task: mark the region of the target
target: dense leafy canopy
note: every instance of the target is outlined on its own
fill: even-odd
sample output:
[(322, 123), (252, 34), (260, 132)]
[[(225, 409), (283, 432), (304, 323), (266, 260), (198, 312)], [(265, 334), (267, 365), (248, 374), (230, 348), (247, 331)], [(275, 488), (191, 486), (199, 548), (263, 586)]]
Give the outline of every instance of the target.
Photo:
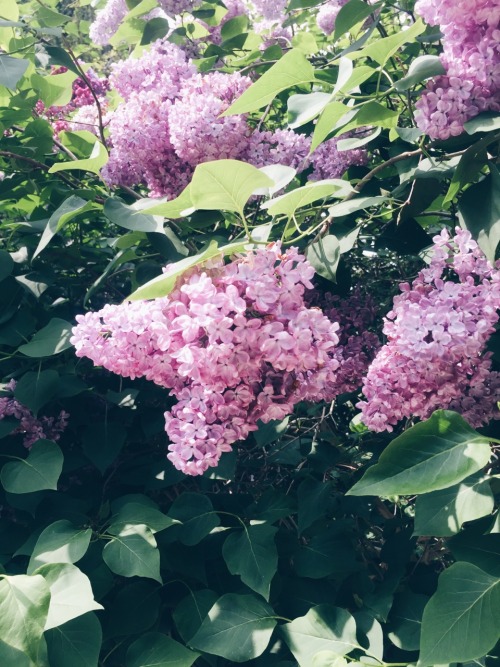
[(500, 657), (499, 371), (500, 233), (498, 1), (492, 0), (107, 0), (0, 0), (0, 646), (1, 667), (222, 667), (242, 662), (259, 667), (497, 665)]

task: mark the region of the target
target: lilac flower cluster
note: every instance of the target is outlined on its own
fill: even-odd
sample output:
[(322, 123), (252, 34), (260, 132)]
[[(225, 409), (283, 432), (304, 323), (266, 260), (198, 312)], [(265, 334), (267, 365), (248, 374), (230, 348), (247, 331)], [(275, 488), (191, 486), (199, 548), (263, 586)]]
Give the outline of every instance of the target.
[(197, 75), (195, 67), (180, 48), (164, 39), (156, 42), (138, 59), (130, 58), (114, 66), (110, 79), (111, 84), (125, 100), (110, 116), (108, 123), (111, 147), (109, 161), (102, 173), (108, 184), (129, 186), (143, 184), (149, 188), (151, 196), (177, 196), (187, 184), (197, 164), (211, 160), (230, 158), (244, 160), (258, 167), (270, 164), (285, 164), (301, 171), (311, 166), (313, 180), (340, 177), (351, 164), (365, 164), (367, 153), (363, 150), (338, 152), (335, 138), (325, 142), (310, 156), (311, 138), (288, 130), (280, 129), (272, 131), (252, 129), (245, 115), (221, 117), (222, 113), (252, 84), (251, 78), (237, 74), (215, 72)]
[[(55, 441), (59, 439), (61, 434), (66, 428), (69, 414), (62, 410), (57, 418), (51, 417), (42, 417), (38, 420), (28, 408), (12, 397), (0, 397), (0, 421), (6, 417), (13, 417), (19, 420), (19, 424), (12, 432), (12, 434), (22, 434), (24, 447), (30, 448), (38, 439), (49, 439)], [(15, 380), (11, 380), (6, 387), (7, 391), (14, 392), (16, 384)]]
[(154, 300), (105, 306), (101, 311), (78, 316), (72, 339), (77, 356), (84, 356), (111, 371), (130, 378), (145, 377), (161, 386), (169, 388), (178, 401), (171, 411), (165, 413), (166, 429), (171, 442), (168, 457), (177, 468), (190, 475), (198, 475), (217, 463), (222, 453), (230, 450), (233, 443), (244, 439), (257, 428), (257, 421), (280, 419), (291, 413), (295, 404), (303, 400), (332, 400), (337, 390), (337, 371), (339, 363), (335, 356), (338, 324), (332, 322), (317, 308), (305, 306), (304, 291), (312, 287), (313, 267), (293, 248), (283, 252), (278, 243), (238, 257), (225, 266), (220, 260), (184, 275), (174, 291), (167, 297)]
[(433, 139), (445, 139), (462, 133), (464, 123), (481, 112), (487, 110), (500, 111), (500, 6), (497, 0), (418, 0), (414, 8), (430, 25), (438, 25), (443, 35), (443, 52), (441, 59), (447, 75), (437, 77), (429, 82), (426, 90), (416, 104), (415, 120), (418, 126)]
[(346, 4), (347, 0), (328, 0), (325, 4), (321, 5), (316, 18), (317, 26), (325, 35), (329, 36), (334, 32), (337, 16), (342, 6)]
[(491, 420), (500, 418), (497, 403), (500, 399), (500, 373), (491, 369), (491, 354), (486, 351), (486, 345), (499, 319), (500, 291), (500, 267), (494, 268), (486, 259), (469, 233), (457, 228), (455, 237), (451, 239), (446, 229), (434, 238), (434, 252), (430, 265), (419, 274), (410, 287), (406, 282), (400, 286), (402, 293), (394, 299), (393, 309), (387, 316), (384, 327), (388, 342), (381, 348), (369, 369), (364, 384), (363, 393), (367, 400), (357, 405), (362, 411), (362, 418), (367, 427), (375, 431), (391, 430), (402, 418), (415, 417), (426, 419), (435, 409), (450, 409), (459, 412), (472, 426), (479, 426)]

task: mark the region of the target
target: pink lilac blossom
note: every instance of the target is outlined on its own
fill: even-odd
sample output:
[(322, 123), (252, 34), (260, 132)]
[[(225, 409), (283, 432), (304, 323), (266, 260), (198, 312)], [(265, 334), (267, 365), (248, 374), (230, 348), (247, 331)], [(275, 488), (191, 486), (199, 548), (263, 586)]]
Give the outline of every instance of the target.
[(206, 161), (232, 158), (246, 161), (258, 167), (273, 164), (286, 164), (300, 172), (312, 166), (314, 179), (340, 177), (351, 164), (364, 164), (366, 160), (365, 150), (338, 152), (335, 139), (327, 141), (310, 157), (311, 138), (288, 129), (268, 130), (252, 129), (245, 115), (233, 115), (225, 117), (220, 116), (251, 84), (251, 79), (238, 73), (228, 74), (217, 72), (197, 74), (194, 66), (179, 47), (164, 40), (158, 40), (137, 59), (130, 58), (114, 66), (109, 80), (124, 99), (123, 103), (107, 118), (111, 148), (108, 162), (101, 174), (110, 185), (144, 185), (148, 187), (150, 196), (176, 197), (188, 183), (196, 165)]
[(157, 0), (162, 10), (169, 16), (174, 17), (186, 12), (190, 12), (192, 11), (201, 5), (202, 0)]
[(432, 0), (418, 0), (414, 9), (431, 25), (438, 25), (443, 35), (443, 52), (440, 58), (447, 74), (428, 82), (426, 89), (416, 104), (415, 120), (419, 128), (435, 139), (446, 139), (461, 133), (465, 122), (483, 111), (500, 111), (500, 5), (497, 0)]
[(98, 45), (103, 46), (107, 44), (116, 31), (129, 10), (125, 0), (108, 0), (107, 4), (102, 9), (98, 11), (94, 20), (89, 29), (89, 35), (92, 42)]
[(144, 377), (170, 390), (178, 402), (165, 416), (167, 432), (171, 441), (168, 457), (177, 468), (190, 475), (197, 475), (216, 465), (222, 453), (257, 429), (257, 421), (280, 419), (291, 413), (295, 404), (303, 400), (333, 400), (337, 387), (337, 370), (340, 364), (335, 357), (338, 324), (332, 322), (317, 308), (306, 307), (303, 293), (312, 287), (313, 267), (293, 248), (283, 251), (277, 243), (238, 257), (227, 265), (220, 261), (212, 262), (210, 268), (199, 267), (186, 273), (170, 295), (159, 299), (105, 306), (101, 311), (78, 316), (72, 339), (78, 357), (84, 356), (111, 371), (130, 378)]
[[(25, 447), (30, 448), (38, 439), (47, 439), (55, 441), (59, 440), (61, 433), (66, 429), (69, 414), (62, 410), (58, 417), (46, 417), (36, 418), (28, 408), (12, 397), (0, 397), (0, 421), (7, 417), (13, 417), (19, 421), (19, 425), (12, 431), (11, 435), (20, 434), (23, 436), (23, 443)], [(16, 382), (12, 379), (5, 388), (8, 392), (14, 392), (16, 387)]]
[(347, 0), (329, 0), (320, 7), (316, 19), (317, 24), (319, 29), (327, 36), (331, 35), (334, 31), (337, 16), (342, 6), (346, 4)]
[(366, 401), (358, 404), (367, 427), (375, 431), (391, 430), (402, 419), (412, 417), (426, 419), (435, 409), (449, 409), (457, 411), (474, 426), (479, 426), (491, 420), (500, 418), (497, 403), (500, 399), (500, 373), (492, 370), (491, 354), (486, 351), (486, 345), (499, 319), (500, 291), (500, 266), (494, 268), (486, 259), (469, 232), (457, 228), (455, 237), (451, 239), (446, 229), (434, 238), (434, 252), (430, 265), (419, 274), (410, 287), (406, 282), (400, 286), (401, 294), (394, 299), (393, 309), (385, 318), (384, 331), (388, 340), (378, 353), (370, 367), (364, 383), (363, 391)]

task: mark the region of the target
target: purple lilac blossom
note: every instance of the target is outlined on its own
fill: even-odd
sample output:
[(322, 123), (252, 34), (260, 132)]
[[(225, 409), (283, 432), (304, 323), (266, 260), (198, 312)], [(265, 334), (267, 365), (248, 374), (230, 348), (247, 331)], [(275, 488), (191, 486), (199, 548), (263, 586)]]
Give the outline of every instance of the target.
[(118, 305), (106, 305), (101, 311), (78, 316), (72, 339), (77, 355), (89, 357), (93, 362), (125, 377), (144, 377), (170, 390), (179, 402), (165, 414), (166, 429), (171, 442), (168, 457), (177, 468), (190, 475), (197, 475), (216, 465), (222, 453), (257, 429), (257, 421), (280, 419), (291, 413), (295, 404), (303, 400), (331, 400), (336, 396), (339, 361), (335, 358), (338, 324), (332, 322), (317, 308), (305, 306), (304, 291), (311, 288), (314, 270), (304, 257), (293, 248), (282, 251), (278, 243), (240, 256), (225, 266), (221, 261), (210, 262), (210, 268), (199, 267), (183, 275), (175, 290), (167, 297)]
[[(11, 435), (20, 434), (23, 436), (23, 443), (25, 447), (30, 448), (38, 439), (47, 439), (55, 441), (59, 440), (61, 433), (66, 429), (69, 414), (62, 410), (58, 417), (46, 417), (36, 418), (28, 408), (12, 397), (0, 397), (0, 421), (6, 417), (13, 417), (19, 420), (19, 425), (12, 431)], [(11, 380), (6, 387), (7, 391), (14, 392), (16, 385), (15, 381)]]
[(103, 9), (98, 11), (94, 20), (89, 29), (89, 35), (92, 42), (98, 45), (103, 46), (107, 44), (116, 31), (129, 10), (125, 0), (109, 0)]
[(443, 36), (443, 52), (440, 58), (447, 73), (428, 82), (426, 89), (416, 104), (415, 120), (418, 126), (433, 139), (444, 139), (460, 134), (463, 130), (464, 123), (483, 111), (500, 111), (500, 4), (496, 0), (423, 0), (418, 0), (414, 9), (430, 24), (439, 26)]
[(318, 12), (316, 20), (319, 29), (327, 36), (331, 35), (334, 31), (337, 16), (342, 6), (346, 4), (347, 0), (329, 0), (321, 6)]
[(500, 399), (500, 374), (491, 369), (491, 354), (486, 351), (486, 345), (499, 319), (500, 289), (500, 265), (494, 268), (486, 259), (469, 232), (457, 228), (455, 237), (450, 239), (447, 229), (434, 238), (434, 251), (430, 265), (420, 273), (411, 285), (405, 283), (400, 286), (401, 294), (394, 299), (393, 308), (385, 318), (384, 331), (388, 340), (378, 353), (370, 367), (364, 382), (363, 393), (367, 402), (358, 403), (363, 421), (369, 429), (376, 431), (393, 430), (400, 420), (411, 417), (426, 419), (436, 409), (450, 409), (458, 412), (475, 427), (500, 417), (497, 403)]

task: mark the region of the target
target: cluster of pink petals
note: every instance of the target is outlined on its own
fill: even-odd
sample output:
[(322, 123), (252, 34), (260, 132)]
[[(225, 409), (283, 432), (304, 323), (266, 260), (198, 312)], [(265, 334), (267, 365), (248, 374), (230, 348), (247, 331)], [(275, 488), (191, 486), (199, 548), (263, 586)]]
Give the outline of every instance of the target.
[[(39, 419), (35, 417), (29, 409), (14, 398), (10, 397), (0, 397), (0, 421), (7, 417), (13, 417), (19, 421), (19, 425), (12, 431), (12, 435), (17, 434), (23, 435), (23, 443), (25, 447), (30, 448), (38, 439), (49, 439), (55, 441), (59, 439), (61, 434), (66, 428), (69, 414), (62, 410), (57, 418), (44, 416)], [(16, 385), (15, 381), (11, 379), (6, 388), (9, 392), (14, 392)]]
[(217, 72), (198, 74), (193, 64), (179, 47), (163, 39), (156, 42), (138, 58), (130, 58), (114, 66), (109, 82), (125, 99), (108, 118), (109, 135), (111, 147), (109, 161), (101, 174), (110, 185), (146, 185), (151, 196), (176, 197), (188, 183), (195, 167), (202, 162), (220, 159), (239, 159), (260, 167), (271, 164), (284, 164), (300, 171), (312, 167), (312, 180), (340, 177), (350, 165), (366, 163), (366, 151), (360, 150), (338, 152), (336, 138), (325, 142), (310, 156), (311, 138), (287, 129), (267, 130), (253, 129), (244, 115), (220, 116), (251, 84), (251, 79), (238, 73), (228, 74)]
[(222, 453), (230, 451), (232, 443), (244, 439), (257, 428), (257, 422), (281, 419), (291, 413), (295, 404), (303, 400), (332, 400), (336, 394), (338, 361), (335, 356), (338, 327), (317, 308), (305, 306), (304, 291), (312, 287), (313, 268), (294, 248), (283, 251), (277, 243), (238, 257), (227, 265), (218, 260), (208, 268), (192, 270), (167, 298), (105, 306), (101, 311), (78, 316), (72, 339), (78, 356), (85, 356), (114, 373), (133, 378), (144, 377), (161, 386), (169, 388), (178, 401), (171, 411), (165, 413), (166, 429), (171, 442), (168, 457), (177, 468), (190, 475), (197, 475), (216, 465)]
[(500, 268), (494, 268), (486, 259), (469, 232), (457, 228), (455, 237), (451, 239), (446, 229), (434, 238), (435, 246), (431, 264), (419, 274), (410, 287), (407, 283), (400, 285), (402, 293), (394, 299), (393, 309), (387, 316), (384, 327), (388, 342), (381, 348), (369, 369), (364, 384), (363, 393), (367, 400), (359, 405), (365, 425), (373, 431), (391, 430), (402, 419), (412, 417), (427, 418), (435, 409), (450, 409), (459, 412), (472, 426), (479, 426), (491, 420), (500, 418), (497, 403), (500, 399), (500, 374), (491, 369), (491, 354), (485, 350), (499, 317), (500, 295)]
[(433, 139), (445, 139), (462, 133), (464, 123), (484, 110), (500, 111), (500, 5), (497, 0), (418, 0), (415, 9), (428, 23), (439, 26), (443, 36), (443, 52), (441, 59), (446, 71), (446, 76), (440, 76), (428, 83), (426, 90), (416, 104), (415, 120), (418, 126)]
[(334, 32), (337, 16), (342, 6), (346, 4), (347, 0), (327, 0), (326, 4), (321, 5), (317, 15), (316, 20), (318, 27), (325, 35), (329, 36)]

